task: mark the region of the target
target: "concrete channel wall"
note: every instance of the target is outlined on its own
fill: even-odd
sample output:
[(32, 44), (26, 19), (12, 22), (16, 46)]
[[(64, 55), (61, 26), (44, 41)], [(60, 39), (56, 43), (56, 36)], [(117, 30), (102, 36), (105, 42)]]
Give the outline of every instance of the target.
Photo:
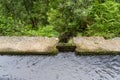
[(59, 43), (59, 39), (57, 38), (39, 37), (28, 37), (24, 36), (18, 37), (14, 36), (10, 37), (6, 36), (1, 36), (0, 39), (0, 54), (20, 54), (18, 55), (22, 54), (26, 55), (31, 54), (29, 55), (40, 54), (57, 54), (59, 50), (60, 51), (62, 51), (63, 50), (68, 52), (69, 51), (74, 51), (78, 54), (81, 55), (88, 55), (88, 54), (92, 55), (105, 54), (103, 55), (110, 54), (116, 54), (120, 53), (120, 37), (119, 39), (115, 38), (113, 39), (109, 39), (107, 40), (102, 37), (74, 37), (73, 39), (73, 43), (69, 44), (71, 45), (61, 44)]
[(1, 36), (0, 39), (0, 54), (54, 54), (58, 53), (58, 49), (57, 51), (56, 46), (57, 45), (59, 41), (58, 38), (54, 38), (42, 37), (24, 37), (26, 36), (18, 37), (13, 36), (11, 37), (5, 36)]
[(95, 55), (101, 54), (105, 55), (110, 54), (114, 54), (112, 55), (117, 54), (119, 54), (120, 52), (120, 38), (106, 39), (105, 39), (102, 37), (77, 37), (73, 38), (73, 43), (75, 44), (76, 48), (76, 50), (75, 50), (77, 54), (84, 55), (91, 54), (89, 55), (94, 55), (97, 54)]

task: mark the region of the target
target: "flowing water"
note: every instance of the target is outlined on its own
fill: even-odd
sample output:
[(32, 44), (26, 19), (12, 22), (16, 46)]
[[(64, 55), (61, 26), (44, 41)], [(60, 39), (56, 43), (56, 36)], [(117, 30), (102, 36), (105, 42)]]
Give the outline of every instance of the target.
[(65, 53), (59, 53), (58, 55), (54, 56), (11, 56), (3, 55), (5, 56), (0, 56), (0, 80), (120, 80), (120, 57), (119, 55), (113, 56), (77, 56), (73, 53), (72, 52), (69, 52)]

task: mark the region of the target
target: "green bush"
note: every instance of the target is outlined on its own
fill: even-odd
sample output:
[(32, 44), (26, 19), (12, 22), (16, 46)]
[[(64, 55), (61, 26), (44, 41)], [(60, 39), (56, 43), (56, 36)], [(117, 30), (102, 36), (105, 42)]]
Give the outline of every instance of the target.
[(68, 40), (69, 39), (74, 36), (76, 36), (78, 32), (82, 32), (80, 33), (84, 32), (85, 28), (86, 29), (89, 19), (87, 15), (87, 14), (89, 11), (90, 10), (85, 8), (88, 8), (91, 2), (92, 1), (87, 0), (89, 1), (83, 0), (61, 0), (57, 5), (55, 8), (51, 8), (48, 13), (48, 22), (52, 25), (53, 25), (55, 30), (60, 33), (59, 39), (60, 37), (60, 42), (67, 42)]
[(116, 2), (112, 1), (105, 1), (104, 3), (96, 4), (98, 5), (94, 4), (93, 5), (91, 9), (91, 11), (89, 15), (93, 18), (93, 23), (90, 27), (89, 25), (88, 28), (87, 35), (90, 36), (102, 36), (106, 38), (110, 38), (118, 36), (119, 38), (120, 36), (120, 4)]
[(59, 35), (58, 32), (53, 29), (53, 26), (43, 26), (45, 27), (38, 26), (38, 29), (32, 29), (32, 26), (30, 25), (26, 25), (26, 26), (24, 25), (19, 21), (12, 20), (14, 19), (11, 17), (5, 18), (4, 16), (0, 16), (0, 35), (3, 36), (22, 36), (20, 35), (24, 36), (22, 35), (31, 36), (44, 36), (53, 37), (57, 37)]
[(48, 25), (50, 26), (39, 27), (39, 29), (35, 30), (31, 29), (25, 32), (24, 31), (24, 35), (33, 36), (41, 36), (54, 37), (58, 37), (59, 33), (57, 31), (53, 30), (53, 26)]
[(20, 22), (22, 21), (17, 21), (13, 20), (13, 18), (12, 17), (8, 17), (0, 16), (0, 35), (3, 36), (14, 36), (12, 35), (16, 36), (24, 34), (23, 33), (26, 29), (22, 23)]

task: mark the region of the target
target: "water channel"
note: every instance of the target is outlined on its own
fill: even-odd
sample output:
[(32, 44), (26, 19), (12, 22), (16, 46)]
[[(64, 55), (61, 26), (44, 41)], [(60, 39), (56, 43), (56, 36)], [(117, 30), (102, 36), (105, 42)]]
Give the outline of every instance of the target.
[(52, 56), (42, 56), (34, 55), (26, 56), (15, 56), (1, 55), (0, 58), (0, 80), (120, 80), (120, 55), (109, 55), (89, 56), (77, 56), (72, 52), (68, 52), (66, 53), (59, 53), (58, 55)]

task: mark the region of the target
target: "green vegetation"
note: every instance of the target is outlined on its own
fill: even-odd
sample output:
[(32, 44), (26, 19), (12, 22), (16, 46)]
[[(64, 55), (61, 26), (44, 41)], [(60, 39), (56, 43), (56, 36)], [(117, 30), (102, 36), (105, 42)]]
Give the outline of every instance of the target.
[(25, 35), (30, 36), (41, 36), (54, 37), (58, 37), (59, 33), (53, 29), (54, 27), (49, 25), (47, 26), (40, 27), (42, 26), (40, 26), (37, 30), (31, 29), (27, 31), (24, 32)]
[(87, 32), (88, 34), (88, 35), (92, 36), (90, 35), (99, 36), (104, 36), (106, 38), (111, 38), (116, 36), (120, 36), (120, 3), (119, 3), (112, 1), (107, 1), (105, 2), (97, 5), (95, 4), (94, 3), (91, 9), (91, 12), (89, 14), (93, 19), (93, 24), (90, 26), (89, 27)]
[(19, 36), (23, 35), (32, 36), (39, 36), (58, 37), (60, 38), (60, 42), (68, 42), (69, 39), (74, 36), (102, 36), (106, 38), (119, 37), (120, 37), (120, 1), (118, 0), (54, 0), (56, 1), (48, 0), (1, 0), (0, 3), (0, 36)]

